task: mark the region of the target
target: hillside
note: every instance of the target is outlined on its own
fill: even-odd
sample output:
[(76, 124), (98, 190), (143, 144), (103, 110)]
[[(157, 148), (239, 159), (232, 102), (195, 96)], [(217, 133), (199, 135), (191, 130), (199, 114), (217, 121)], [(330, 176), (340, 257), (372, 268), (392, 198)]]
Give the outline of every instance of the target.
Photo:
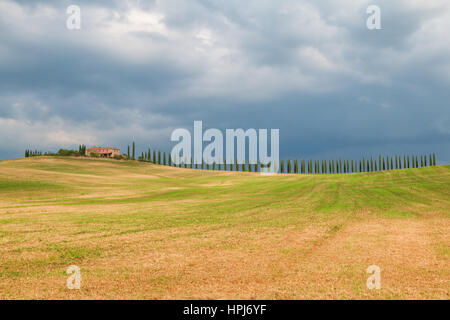
[[(66, 158), (35, 157), (0, 162), (0, 299), (36, 298), (41, 299), (68, 298), (109, 299), (113, 298), (154, 299), (192, 298), (197, 299), (298, 299), (341, 298), (360, 299), (381, 298), (396, 299), (425, 298), (450, 299), (450, 166), (442, 166), (371, 173), (262, 176), (256, 173), (216, 172), (168, 167), (139, 162)], [(82, 275), (81, 290), (67, 290), (65, 271), (70, 264), (80, 266)], [(381, 269), (381, 290), (367, 290), (366, 285), (366, 267), (377, 264)]]

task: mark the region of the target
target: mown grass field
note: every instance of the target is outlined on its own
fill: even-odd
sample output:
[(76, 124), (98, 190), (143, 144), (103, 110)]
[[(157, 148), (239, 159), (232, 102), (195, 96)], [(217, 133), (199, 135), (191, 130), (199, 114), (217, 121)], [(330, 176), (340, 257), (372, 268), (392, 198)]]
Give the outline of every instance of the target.
[[(337, 175), (289, 175), (263, 176), (253, 173), (216, 172), (167, 167), (134, 162), (86, 159), (38, 157), (0, 162), (0, 299), (324, 299), (450, 299), (450, 166), (443, 166), (372, 173), (360, 173)], [(366, 267), (377, 264), (381, 269), (381, 290), (369, 290), (366, 286)], [(81, 268), (81, 290), (66, 289), (67, 267), (74, 264)]]

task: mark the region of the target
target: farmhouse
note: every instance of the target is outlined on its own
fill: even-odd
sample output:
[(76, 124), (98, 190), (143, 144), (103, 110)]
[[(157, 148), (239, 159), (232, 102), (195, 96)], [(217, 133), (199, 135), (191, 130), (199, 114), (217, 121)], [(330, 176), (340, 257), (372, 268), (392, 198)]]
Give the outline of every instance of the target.
[(87, 156), (91, 156), (95, 155), (99, 157), (108, 158), (112, 158), (115, 156), (120, 156), (120, 149), (116, 148), (108, 147), (93, 147), (86, 150), (86, 154)]

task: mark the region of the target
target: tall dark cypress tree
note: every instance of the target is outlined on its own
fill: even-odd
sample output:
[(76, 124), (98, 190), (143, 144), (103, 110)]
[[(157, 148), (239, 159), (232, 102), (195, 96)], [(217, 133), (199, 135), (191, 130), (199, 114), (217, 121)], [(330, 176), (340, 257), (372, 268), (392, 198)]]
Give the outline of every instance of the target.
[(224, 159), (224, 170), (227, 171), (227, 166), (226, 159)]
[(280, 169), (281, 173), (284, 173), (284, 160), (281, 160), (281, 165)]
[(166, 165), (166, 154), (167, 153), (163, 152), (163, 165)]
[(291, 161), (289, 158), (287, 161), (287, 173), (291, 173), (291, 168), (292, 170), (291, 165)]
[(171, 153), (169, 153), (168, 156), (168, 165), (171, 166), (172, 166), (172, 162)]
[(258, 172), (258, 162), (257, 160), (254, 164), (254, 172)]
[(390, 160), (390, 167), (392, 171), (393, 169), (393, 157), (391, 157)]
[(135, 160), (135, 143), (133, 140), (132, 147), (132, 160)]

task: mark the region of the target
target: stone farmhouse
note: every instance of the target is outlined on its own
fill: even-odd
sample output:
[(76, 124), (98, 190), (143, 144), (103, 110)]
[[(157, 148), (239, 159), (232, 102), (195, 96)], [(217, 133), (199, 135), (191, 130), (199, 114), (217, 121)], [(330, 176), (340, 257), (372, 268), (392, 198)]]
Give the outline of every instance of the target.
[(108, 147), (93, 147), (86, 150), (86, 156), (91, 156), (91, 154), (95, 154), (103, 158), (112, 158), (115, 156), (120, 156), (120, 149), (116, 148)]

